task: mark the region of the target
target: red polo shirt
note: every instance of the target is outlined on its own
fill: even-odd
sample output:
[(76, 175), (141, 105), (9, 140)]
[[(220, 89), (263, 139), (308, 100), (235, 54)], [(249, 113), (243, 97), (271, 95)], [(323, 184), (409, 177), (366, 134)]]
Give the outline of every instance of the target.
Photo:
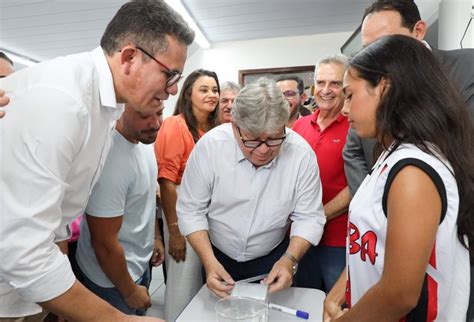
[[(319, 168), (323, 194), (323, 205), (332, 200), (339, 192), (347, 186), (342, 155), (342, 151), (345, 144), (349, 125), (347, 118), (342, 114), (325, 129), (322, 132), (317, 122), (320, 110), (316, 110), (313, 114), (304, 117), (297, 120), (292, 129), (303, 137), (310, 145), (316, 154)], [(320, 245), (343, 247), (346, 245), (347, 223), (347, 212), (327, 222), (325, 226), (324, 233), (321, 240)]]

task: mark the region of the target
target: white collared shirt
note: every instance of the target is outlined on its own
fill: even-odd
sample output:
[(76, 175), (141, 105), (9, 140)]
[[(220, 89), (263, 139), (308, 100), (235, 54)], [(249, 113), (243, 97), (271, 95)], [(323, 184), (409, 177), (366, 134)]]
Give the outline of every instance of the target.
[(276, 158), (266, 165), (256, 168), (245, 158), (235, 138), (230, 124), (224, 124), (210, 131), (200, 139), (193, 150), (187, 163), (182, 182), (178, 193), (177, 210), (180, 230), (185, 235), (202, 230), (208, 231), (212, 244), (233, 259), (239, 261), (248, 261), (266, 255), (282, 241), (288, 229), (291, 223), (291, 236), (299, 236), (314, 245), (318, 244), (326, 221), (322, 203), (322, 193), (316, 157), (308, 143), (292, 130), (286, 128), (287, 136)]
[(84, 210), (91, 190), (100, 173), (110, 146), (110, 138), (115, 122), (123, 112), (123, 106), (116, 103), (112, 75), (101, 47), (91, 52), (57, 58), (15, 73), (0, 81), (0, 88), (4, 89), (11, 100), (6, 109), (7, 115), (0, 123), (0, 246), (0, 317), (23, 316), (38, 312), (41, 308), (33, 303), (50, 300), (66, 292), (75, 281), (67, 257), (60, 252), (53, 242), (69, 238), (67, 225)]

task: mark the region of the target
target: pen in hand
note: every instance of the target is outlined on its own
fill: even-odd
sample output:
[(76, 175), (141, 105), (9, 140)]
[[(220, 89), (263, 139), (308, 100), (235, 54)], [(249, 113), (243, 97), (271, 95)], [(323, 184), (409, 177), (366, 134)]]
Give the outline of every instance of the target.
[(268, 306), (271, 309), (277, 310), (281, 312), (285, 313), (302, 318), (303, 319), (309, 319), (309, 313), (307, 312), (294, 309), (286, 307), (272, 303), (269, 303)]

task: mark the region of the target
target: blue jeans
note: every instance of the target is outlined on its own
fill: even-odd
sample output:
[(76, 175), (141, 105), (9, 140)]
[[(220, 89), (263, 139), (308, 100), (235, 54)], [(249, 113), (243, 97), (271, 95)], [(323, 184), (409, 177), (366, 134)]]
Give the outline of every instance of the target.
[[(146, 314), (146, 310), (132, 308), (127, 305), (124, 298), (117, 288), (114, 287), (110, 288), (105, 288), (100, 286), (96, 284), (86, 277), (84, 273), (81, 270), (80, 274), (79, 279), (88, 289), (107, 302), (122, 312), (126, 314), (145, 316)], [(149, 288), (151, 279), (151, 272), (149, 268), (147, 268), (143, 275), (135, 282), (137, 285), (141, 285)]]
[(314, 288), (322, 290), (328, 293), (340, 276), (345, 267), (346, 261), (346, 253), (345, 247), (335, 247), (319, 245), (310, 248), (300, 261), (294, 281), (294, 286), (299, 287)]

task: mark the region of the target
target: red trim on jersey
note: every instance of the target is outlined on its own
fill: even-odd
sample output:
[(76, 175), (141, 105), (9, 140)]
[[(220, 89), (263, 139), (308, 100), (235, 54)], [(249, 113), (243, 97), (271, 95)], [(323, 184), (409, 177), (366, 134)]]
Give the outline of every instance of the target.
[[(428, 307), (427, 314), (428, 312), (427, 321), (433, 321), (436, 319), (438, 311), (438, 283), (427, 273), (428, 283)], [(436, 240), (430, 257), (429, 264), (436, 270)]]
[(348, 265), (347, 267), (347, 277), (345, 293), (346, 301), (347, 304), (349, 309), (352, 307), (351, 304), (351, 294), (350, 277), (350, 273)]
[(436, 319), (438, 311), (438, 284), (432, 277), (428, 275), (428, 312), (427, 321), (433, 321)]

